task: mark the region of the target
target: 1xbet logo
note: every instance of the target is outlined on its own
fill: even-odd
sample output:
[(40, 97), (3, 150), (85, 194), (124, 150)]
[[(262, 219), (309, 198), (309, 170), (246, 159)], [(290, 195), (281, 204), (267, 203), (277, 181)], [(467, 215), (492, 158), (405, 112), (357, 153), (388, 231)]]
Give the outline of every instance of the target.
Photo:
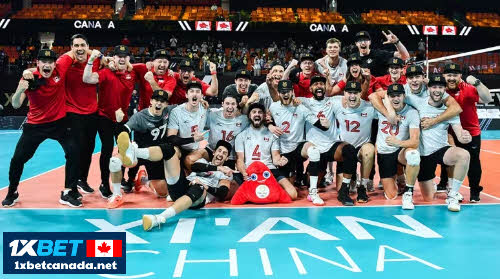
[(16, 257), (21, 257), (27, 254), (30, 256), (68, 256), (69, 252), (71, 256), (76, 256), (78, 249), (79, 245), (83, 245), (83, 240), (38, 240), (14, 240), (9, 243), (9, 247), (11, 247), (11, 256)]

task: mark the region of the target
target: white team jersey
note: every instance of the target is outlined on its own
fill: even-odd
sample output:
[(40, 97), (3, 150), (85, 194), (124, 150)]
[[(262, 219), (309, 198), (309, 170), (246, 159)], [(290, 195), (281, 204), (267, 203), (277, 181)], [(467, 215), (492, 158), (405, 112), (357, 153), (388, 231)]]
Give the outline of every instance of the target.
[[(455, 124), (460, 124), (459, 116), (456, 116), (450, 119), (439, 123), (433, 126), (428, 129), (422, 129), (420, 133), (420, 140), (419, 151), (422, 156), (426, 156), (430, 155), (443, 147), (450, 146), (448, 142), (448, 126)], [(420, 119), (425, 118), (432, 118), (436, 117), (445, 111), (447, 107), (443, 105), (439, 107), (435, 107), (428, 104), (428, 98), (426, 101), (422, 100), (419, 105), (419, 111)]]
[(223, 108), (215, 109), (209, 109), (207, 121), (207, 126), (210, 131), (208, 141), (208, 148), (214, 151), (216, 145), (219, 140), (224, 140), (230, 143), (234, 147), (230, 154), (228, 159), (232, 160), (236, 160), (234, 149), (235, 140), (236, 136), (244, 130), (249, 124), (248, 119), (246, 115), (241, 115), (237, 117), (230, 119), (224, 118), (223, 113)]
[(396, 152), (400, 147), (390, 146), (385, 141), (389, 135), (394, 135), (398, 139), (403, 141), (409, 139), (410, 135), (410, 129), (414, 128), (419, 129), (420, 121), (418, 111), (408, 105), (404, 105), (406, 106), (400, 111), (396, 113), (401, 116), (402, 120), (396, 125), (391, 125), (389, 121), (381, 113), (377, 112), (379, 121), (378, 124), (378, 130), (376, 142), (377, 150), (378, 154), (387, 154)]
[(303, 105), (311, 111), (317, 117), (323, 116), (330, 121), (331, 124), (329, 129), (327, 131), (323, 131), (316, 127), (308, 123), (306, 126), (306, 140), (312, 143), (319, 149), (321, 153), (327, 152), (336, 141), (338, 141), (336, 131), (336, 121), (334, 111), (332, 105), (333, 101), (333, 97), (325, 97), (323, 100), (319, 101), (313, 98), (314, 97), (309, 98), (299, 97)]
[[(424, 83), (421, 87), (421, 88), (420, 92), (414, 93), (412, 92), (408, 83), (404, 85), (405, 93), (405, 103), (406, 103), (412, 106), (419, 111), (420, 111), (419, 105), (423, 102), (427, 102), (428, 101), (429, 93), (428, 88)], [(449, 94), (445, 92), (442, 99), (446, 99), (449, 95)]]
[(249, 127), (239, 134), (236, 138), (235, 144), (235, 148), (236, 152), (243, 152), (245, 159), (245, 165), (248, 167), (252, 162), (256, 161), (260, 161), (266, 165), (269, 169), (273, 169), (277, 168), (273, 165), (272, 158), (272, 151), (275, 150), (279, 151), (279, 146), (278, 139), (265, 127), (261, 127), (260, 129), (256, 129), (250, 125)]
[[(198, 179), (201, 183), (202, 184), (209, 187), (218, 188), (219, 186), (219, 181), (222, 180), (232, 180), (232, 177), (229, 177), (225, 175), (220, 171), (212, 171), (208, 172), (191, 172), (189, 176), (185, 177), (190, 182), (196, 179)], [(197, 159), (196, 163), (201, 163), (213, 165), (213, 164), (209, 162), (202, 158), (198, 160)]]
[(339, 82), (346, 76), (347, 70), (347, 60), (339, 56), (339, 64), (335, 67), (331, 67), (327, 61), (329, 61), (322, 58), (321, 58), (315, 61), (315, 65), (318, 72), (323, 74), (324, 72), (324, 68), (320, 64), (320, 60), (323, 60), (328, 68), (329, 68), (329, 72), (331, 79), (334, 83), (333, 85), (337, 84)]
[(265, 106), (266, 110), (269, 110), (270, 107), (273, 102), (272, 98), (270, 94), (269, 88), (266, 82), (265, 82), (258, 86), (258, 88), (253, 92), (258, 92), (259, 94), (259, 103), (263, 104)]
[[(186, 108), (186, 103), (180, 105), (173, 109), (171, 113), (169, 118), (168, 129), (174, 129), (178, 130), (178, 136), (183, 138), (192, 137), (196, 131), (203, 132), (206, 123), (207, 115), (207, 111), (200, 103), (197, 112), (189, 112)], [(182, 145), (182, 149), (189, 151), (195, 150), (199, 148), (199, 142), (195, 142), (190, 144)]]
[(283, 106), (280, 101), (271, 104), (270, 110), (275, 123), (278, 127), (282, 129), (284, 134), (279, 137), (280, 149), (282, 154), (291, 152), (295, 150), (299, 144), (305, 140), (304, 137), (305, 121), (312, 125), (319, 119), (312, 112), (303, 105), (295, 106), (291, 105), (287, 106)]
[(348, 107), (344, 108), (342, 104), (343, 102), (343, 96), (335, 96), (333, 99), (333, 109), (339, 124), (340, 132), (340, 140), (351, 144), (357, 148), (361, 146), (365, 143), (369, 142), (371, 135), (371, 128), (372, 120), (377, 117), (376, 111), (371, 104), (361, 99), (360, 107), (353, 109)]

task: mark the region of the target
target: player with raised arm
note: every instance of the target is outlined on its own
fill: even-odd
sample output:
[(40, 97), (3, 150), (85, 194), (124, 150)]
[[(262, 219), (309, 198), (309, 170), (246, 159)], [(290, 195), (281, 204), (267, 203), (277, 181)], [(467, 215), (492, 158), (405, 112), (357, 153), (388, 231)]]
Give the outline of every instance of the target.
[(293, 105), (294, 97), (292, 82), (288, 80), (280, 80), (278, 86), (278, 91), (280, 94), (280, 101), (272, 104), (270, 109), (275, 125), (271, 124), (268, 126), (269, 130), (279, 137), (280, 151), (283, 157), (287, 158), (287, 163), (279, 168), (284, 177), (289, 178), (291, 173), (295, 171), (296, 164), (303, 164), (305, 160), (309, 159), (308, 172), (310, 176), (310, 181), (309, 194), (307, 199), (315, 205), (322, 206), (324, 202), (319, 195), (317, 189), (318, 178), (320, 158), (320, 151), (311, 143), (305, 141), (304, 130), (306, 122), (324, 131), (328, 130), (331, 124), (324, 116), (318, 117), (303, 105)]

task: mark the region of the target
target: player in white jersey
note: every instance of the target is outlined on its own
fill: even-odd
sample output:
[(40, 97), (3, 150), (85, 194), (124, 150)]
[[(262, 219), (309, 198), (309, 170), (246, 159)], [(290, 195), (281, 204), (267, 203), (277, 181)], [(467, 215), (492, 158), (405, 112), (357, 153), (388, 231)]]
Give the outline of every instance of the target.
[[(187, 85), (186, 98), (187, 96), (187, 102), (176, 107), (170, 114), (167, 133), (168, 136), (175, 135), (184, 138), (192, 137), (197, 132), (203, 131), (206, 123), (207, 115), (207, 109), (204, 108), (201, 103), (202, 97), (202, 86), (200, 82), (196, 81), (189, 81)], [(199, 143), (197, 142), (196, 142), (180, 146), (182, 156), (181, 161), (184, 165), (184, 158), (191, 152), (199, 148)]]
[(418, 149), (420, 133), (419, 116), (417, 111), (410, 106), (404, 103), (405, 93), (403, 86), (395, 83), (389, 86), (387, 91), (388, 101), (401, 120), (395, 125), (391, 124), (385, 116), (379, 112), (378, 115), (379, 120), (376, 144), (377, 148), (377, 161), (379, 168), (379, 172), (385, 195), (387, 199), (395, 199), (398, 194), (398, 188), (395, 182), (395, 177), (397, 173), (398, 164), (405, 165), (406, 183), (406, 187), (403, 196), (403, 209), (413, 209), (414, 207), (412, 200), (413, 194), (413, 188), (418, 174), (420, 163), (420, 155)]
[[(354, 81), (348, 81), (344, 91), (344, 96), (334, 96), (332, 104), (340, 129), (340, 140), (350, 143), (356, 148), (357, 159), (361, 162), (361, 185), (359, 186), (357, 200), (359, 202), (364, 203), (368, 201), (368, 197), (366, 193), (370, 180), (370, 173), (373, 169), (375, 154), (375, 150), (374, 145), (370, 142), (372, 122), (376, 115), (375, 109), (367, 102), (361, 99), (361, 83)], [(343, 165), (340, 161), (337, 165), (337, 189), (341, 188), (340, 182), (342, 178), (343, 170)], [(355, 187), (350, 189), (351, 194), (356, 192), (356, 183), (350, 183)]]
[[(283, 78), (284, 71), (284, 67), (277, 63), (273, 63), (270, 71), (267, 75), (266, 82), (262, 83), (254, 92), (251, 97), (253, 101), (258, 101), (263, 104), (267, 111), (269, 109), (271, 104), (276, 101), (279, 101), (279, 95), (277, 91), (278, 82)], [(252, 103), (248, 103), (249, 106)]]
[[(430, 201), (434, 198), (435, 189), (433, 180), (435, 176), (436, 166), (440, 164), (450, 170), (449, 173), (454, 175), (450, 179), (451, 185), (446, 202), (450, 211), (460, 211), (459, 201), (461, 198), (458, 192), (469, 169), (470, 155), (467, 150), (455, 146), (451, 146), (448, 142), (448, 129), (450, 125), (457, 136), (459, 142), (465, 144), (471, 142), (472, 138), (469, 132), (461, 127), (459, 116), (453, 118), (442, 122), (429, 128), (421, 131), (420, 153), (421, 157), (420, 170), (418, 176), (419, 183), (424, 201)], [(421, 100), (418, 105), (419, 109), (420, 119), (423, 120), (436, 117), (442, 113), (446, 108), (443, 102), (443, 97), (446, 87), (446, 82), (444, 77), (440, 75), (431, 77), (429, 81), (429, 92), (430, 96), (425, 100)]]
[(266, 111), (263, 105), (259, 103), (252, 103), (249, 108), (248, 117), (251, 124), (242, 132), (236, 137), (235, 144), (235, 149), (237, 157), (236, 168), (242, 175), (244, 180), (248, 179), (246, 169), (253, 161), (259, 161), (265, 164), (271, 171), (278, 182), (294, 201), (297, 197), (297, 193), (294, 187), (286, 177), (282, 176), (277, 168), (286, 165), (288, 161), (286, 157), (280, 155), (278, 138), (275, 137), (264, 124)]
[[(238, 109), (238, 94), (231, 92), (223, 94), (222, 100), (222, 108), (214, 109), (209, 109), (208, 113), (206, 126), (209, 130), (208, 145), (204, 148), (191, 152), (186, 158), (186, 168), (190, 171), (190, 166), (195, 162), (201, 158), (208, 160), (213, 159), (213, 152), (218, 141), (222, 139), (230, 143), (234, 148), (235, 139), (238, 134), (248, 127), (249, 123), (247, 116), (240, 113)], [(236, 155), (233, 148), (228, 159), (224, 164), (234, 170), (236, 161)]]
[(320, 170), (323, 174), (326, 170), (328, 162), (343, 162), (344, 167), (344, 172), (341, 186), (338, 190), (338, 199), (343, 205), (350, 206), (355, 205), (349, 194), (349, 185), (353, 174), (355, 173), (357, 164), (356, 151), (353, 145), (337, 140), (336, 129), (336, 125), (332, 125), (336, 120), (333, 107), (333, 97), (325, 97), (326, 93), (326, 78), (321, 76), (312, 76), (310, 83), (310, 90), (313, 94), (313, 98), (299, 98), (305, 106), (311, 110), (318, 118), (323, 117), (329, 120), (332, 124), (327, 131), (323, 131), (312, 125), (306, 124), (306, 140), (314, 145), (320, 152)]
[(335, 38), (331, 38), (326, 41), (326, 56), (315, 61), (315, 67), (319, 73), (327, 74), (331, 77), (328, 79), (332, 82), (331, 86), (333, 86), (340, 82), (346, 75), (347, 71), (347, 60), (339, 55), (341, 48), (341, 41)]
[(304, 133), (305, 124), (306, 122), (324, 131), (328, 130), (331, 124), (325, 117), (318, 117), (303, 105), (293, 105), (294, 98), (293, 91), (293, 83), (289, 80), (280, 80), (278, 86), (278, 91), (280, 94), (280, 101), (271, 104), (270, 111), (275, 124), (270, 124), (267, 128), (279, 137), (280, 149), (280, 153), (288, 160), (287, 164), (279, 168), (283, 176), (289, 178), (291, 173), (295, 171), (296, 165), (303, 164), (305, 160), (309, 159), (308, 172), (310, 176), (310, 183), (308, 199), (315, 205), (322, 206), (324, 202), (319, 195), (317, 189), (320, 155), (319, 151), (311, 142), (305, 142)]

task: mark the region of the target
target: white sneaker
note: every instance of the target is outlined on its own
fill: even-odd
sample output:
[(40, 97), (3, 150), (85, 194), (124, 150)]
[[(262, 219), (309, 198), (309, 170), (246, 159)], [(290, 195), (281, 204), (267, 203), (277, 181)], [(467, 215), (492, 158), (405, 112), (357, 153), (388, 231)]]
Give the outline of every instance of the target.
[(329, 173), (329, 172), (325, 175), (324, 179), (326, 184), (329, 185), (333, 183), (333, 177), (332, 173)]
[(357, 193), (357, 181), (352, 179), (351, 180), (349, 186), (349, 192), (350, 194), (354, 194)]
[(128, 167), (133, 167), (137, 164), (137, 160), (136, 151), (138, 147), (136, 143), (131, 143), (130, 140), (129, 134), (125, 132), (123, 132), (118, 135), (117, 141), (118, 151), (120, 155), (122, 162), (123, 166)]
[(459, 212), (460, 210), (459, 197), (459, 193), (454, 193), (456, 194), (448, 194), (448, 199), (447, 197), (446, 202), (448, 205), (448, 210), (454, 212)]
[(166, 200), (168, 202), (172, 202), (173, 201), (170, 195), (167, 195)]
[(369, 180), (367, 183), (366, 188), (367, 188), (367, 192), (373, 192), (375, 191), (373, 183), (373, 180)]
[(144, 231), (149, 231), (153, 228), (157, 226), (159, 227), (162, 224), (166, 222), (166, 219), (164, 218), (160, 215), (143, 215), (142, 222)]
[(403, 194), (402, 201), (402, 208), (406, 210), (413, 210), (414, 208), (414, 206), (412, 197), (413, 197), (412, 193), (408, 191)]
[[(457, 198), (459, 202), (463, 202), (464, 198), (462, 194), (458, 192), (457, 193)], [(447, 191), (448, 193), (449, 195), (449, 190)]]
[(313, 203), (313, 204), (317, 206), (321, 206), (325, 205), (324, 201), (322, 200), (317, 191), (317, 189), (310, 189), (309, 192), (307, 199)]

